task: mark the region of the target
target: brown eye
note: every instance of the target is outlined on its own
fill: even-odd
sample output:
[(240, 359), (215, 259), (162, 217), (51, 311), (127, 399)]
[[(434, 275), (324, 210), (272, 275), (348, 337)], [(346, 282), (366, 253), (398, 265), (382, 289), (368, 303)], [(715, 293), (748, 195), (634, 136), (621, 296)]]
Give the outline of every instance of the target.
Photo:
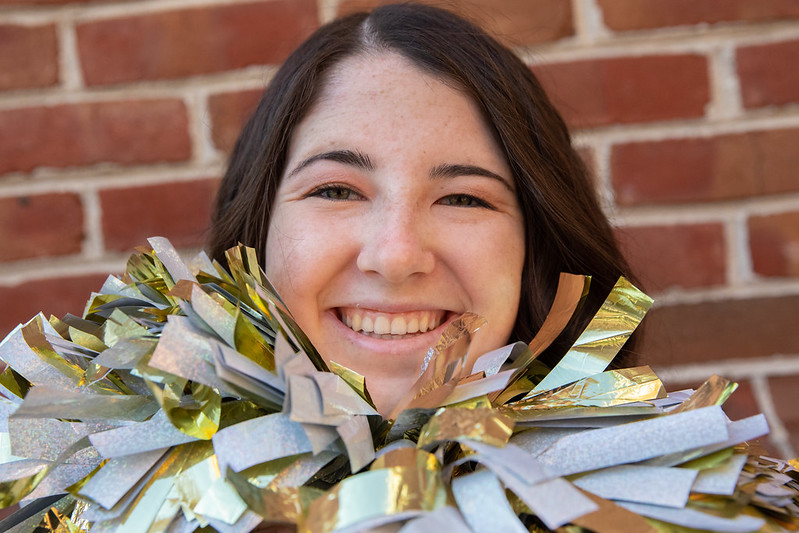
[(356, 200), (361, 199), (361, 196), (348, 187), (333, 185), (321, 187), (308, 194), (311, 196), (336, 201)]
[(457, 194), (453, 195), (450, 195), (443, 198), (439, 201), (440, 204), (449, 206), (460, 207), (491, 207), (487, 203), (480, 199), (471, 195), (463, 194)]

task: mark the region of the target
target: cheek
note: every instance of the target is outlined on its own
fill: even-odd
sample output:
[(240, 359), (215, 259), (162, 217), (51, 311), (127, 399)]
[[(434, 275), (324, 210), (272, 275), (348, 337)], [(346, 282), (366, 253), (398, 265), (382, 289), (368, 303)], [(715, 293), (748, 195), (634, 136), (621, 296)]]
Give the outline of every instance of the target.
[(522, 272), (524, 260), (523, 244), (519, 243), (519, 247), (509, 247), (492, 250), (494, 260), (486, 262), (484, 269), (485, 274), (484, 279), (486, 286), (493, 287), (493, 291), (485, 296), (490, 299), (490, 305), (493, 312), (498, 314), (502, 328), (509, 334), (515, 322), (520, 298)]
[(522, 271), (525, 257), (523, 229), (520, 224), (509, 222), (480, 230), (466, 232), (460, 240), (452, 238), (449, 255), (462, 282), (467, 289), (475, 311), (484, 314), (497, 331), (510, 331), (515, 320), (520, 296)]
[(268, 233), (267, 240), (265, 244), (265, 264), (264, 269), (267, 277), (279, 292), (282, 292), (281, 283), (283, 275), (287, 271), (286, 266), (288, 251), (286, 248), (286, 236), (281, 224), (273, 218), (268, 229)]
[(492, 305), (501, 318), (501, 329), (504, 335), (509, 335), (515, 323), (520, 299), (522, 274), (525, 260), (525, 245), (523, 229), (520, 224), (512, 226), (503, 239), (498, 239), (491, 251), (487, 250), (485, 255), (492, 258), (486, 263), (488, 284), (495, 286), (495, 293), (492, 297)]
[(342, 251), (341, 238), (334, 238), (334, 233), (328, 230), (330, 224), (321, 224), (312, 217), (302, 213), (295, 213), (288, 209), (278, 209), (270, 225), (265, 250), (265, 274), (296, 318), (316, 313), (316, 304), (321, 293), (330, 285), (338, 270), (342, 269), (341, 260)]
[(278, 208), (270, 225), (265, 250), (265, 272), (267, 277), (295, 315), (299, 311), (297, 301), (302, 288), (308, 285), (311, 260), (307, 255), (312, 247), (308, 240), (312, 234), (304, 234), (296, 222), (282, 210)]
[(488, 323), (475, 336), (470, 351), (477, 356), (499, 348), (515, 340), (511, 336), (517, 317), (520, 298), (522, 272), (524, 261), (524, 240), (521, 230), (517, 230), (514, 224), (501, 231), (496, 230), (479, 236), (473, 234), (468, 247), (461, 247), (460, 277), (464, 285), (468, 285), (468, 291), (473, 307), (473, 311), (485, 317)]

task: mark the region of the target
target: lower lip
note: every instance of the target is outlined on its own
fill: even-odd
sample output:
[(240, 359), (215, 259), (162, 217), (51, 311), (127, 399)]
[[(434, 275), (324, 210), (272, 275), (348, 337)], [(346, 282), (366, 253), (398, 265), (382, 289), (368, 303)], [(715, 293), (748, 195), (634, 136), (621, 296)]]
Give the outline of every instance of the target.
[(426, 354), (428, 349), (434, 346), (446, 328), (458, 315), (453, 313), (448, 313), (444, 321), (436, 328), (427, 332), (398, 336), (375, 337), (354, 331), (341, 321), (335, 311), (327, 311), (327, 320), (331, 322), (336, 332), (342, 336), (351, 343), (377, 353), (389, 355)]

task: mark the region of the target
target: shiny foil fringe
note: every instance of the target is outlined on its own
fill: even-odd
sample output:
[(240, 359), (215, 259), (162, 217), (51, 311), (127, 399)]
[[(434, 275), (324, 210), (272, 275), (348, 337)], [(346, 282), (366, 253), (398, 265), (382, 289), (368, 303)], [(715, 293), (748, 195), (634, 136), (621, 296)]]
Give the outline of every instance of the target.
[(35, 317), (0, 342), (0, 357), (6, 364), (0, 380), (0, 501), (4, 507), (22, 503), (23, 509), (0, 524), (9, 531), (64, 531), (189, 532), (200, 528), (243, 533), (262, 523), (310, 532), (359, 531), (380, 527), (395, 531), (688, 531), (775, 531), (799, 529), (799, 475), (793, 463), (758, 456), (744, 443), (769, 431), (762, 415), (730, 422), (720, 408), (736, 385), (715, 375), (697, 390), (668, 394), (650, 367), (606, 370), (653, 302), (621, 278), (591, 323), (552, 370), (536, 360), (566, 326), (588, 289), (590, 279), (563, 273), (550, 313), (535, 339), (483, 354), (469, 354), (469, 340), (485, 320), (469, 313), (455, 320), (428, 354), (426, 369), (388, 421), (375, 412), (364, 376), (322, 357), (300, 330), (258, 266), (254, 250), (240, 246), (227, 252), (228, 270), (201, 254), (186, 264), (166, 239), (152, 238), (149, 247), (130, 257), (124, 277), (111, 277), (88, 301), (83, 317)]

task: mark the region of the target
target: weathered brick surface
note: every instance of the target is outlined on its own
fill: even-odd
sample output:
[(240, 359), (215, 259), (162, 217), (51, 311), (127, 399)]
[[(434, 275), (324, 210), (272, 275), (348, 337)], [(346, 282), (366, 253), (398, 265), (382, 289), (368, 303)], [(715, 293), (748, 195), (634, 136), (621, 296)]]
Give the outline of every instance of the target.
[[(791, 446), (795, 450), (799, 449), (799, 427), (794, 424), (789, 424), (786, 429), (787, 429)], [(778, 453), (773, 455), (775, 457), (780, 457), (783, 455)], [(775, 401), (781, 403), (783, 400), (776, 399)], [(786, 403), (791, 401), (791, 399), (785, 399)]]
[[(421, 0), (421, 2), (449, 9), (467, 17), (484, 27), (497, 37), (510, 44), (527, 45), (557, 40), (574, 34), (574, 27), (571, 3), (560, 0), (461, 0), (457, 2), (450, 2), (439, 0)], [(338, 14), (343, 15), (359, 11), (367, 11), (379, 5), (395, 3), (395, 0), (343, 0), (339, 3)]]
[[(750, 108), (799, 102), (799, 69), (796, 68), (799, 55), (799, 40), (793, 40), (754, 46), (742, 47), (737, 50), (736, 61), (740, 80), (742, 100), (745, 107)], [(799, 3), (795, 4), (799, 10)]]
[(799, 191), (799, 175), (795, 172), (799, 165), (799, 150), (795, 149), (799, 141), (799, 129), (779, 129), (717, 136), (706, 138), (690, 138), (614, 145), (611, 157), (611, 169), (617, 201), (623, 205), (713, 201)]
[(52, 86), (58, 82), (58, 56), (55, 26), (51, 24), (40, 26), (23, 26), (4, 24), (0, 24), (0, 83), (0, 90), (8, 90)]
[(8, 261), (45, 256), (58, 256), (79, 253), (84, 234), (82, 204), (78, 195), (70, 193), (52, 193), (39, 195), (0, 198), (0, 261)]
[(240, 133), (243, 126), (252, 114), (255, 109), (263, 91), (259, 90), (215, 94), (209, 98), (208, 105), (212, 129), (212, 136), (215, 146), (226, 153), (231, 151)]
[(102, 210), (102, 225), (105, 244), (108, 249), (125, 251), (146, 243), (148, 237), (157, 235), (169, 238), (173, 245), (180, 247), (200, 247), (204, 244), (205, 236), (210, 218), (211, 207), (218, 183), (215, 179), (106, 190), (99, 192)]
[(749, 236), (749, 243), (751, 251), (753, 269), (758, 274), (766, 276), (799, 276), (799, 212), (789, 212), (772, 215), (751, 217), (748, 222)]
[(608, 58), (539, 65), (533, 69), (555, 105), (572, 127), (579, 128), (602, 126), (618, 123), (649, 122), (702, 116), (709, 99), (709, 84), (706, 58), (696, 55), (674, 55)]
[(789, 433), (791, 444), (795, 450), (799, 450), (799, 411), (796, 407), (799, 403), (799, 376), (795, 375), (779, 376), (771, 377), (768, 382), (771, 394), (773, 398), (777, 414)]
[(597, 166), (596, 155), (596, 151), (590, 147), (578, 147), (577, 150), (579, 156), (582, 160), (586, 166), (589, 172), (592, 179), (596, 179)]
[(799, 402), (799, 376), (775, 376), (768, 379), (768, 384), (775, 399), (788, 400), (793, 401), (780, 401), (775, 406), (778, 414), (783, 422), (799, 431), (799, 409), (795, 409)]
[(191, 154), (187, 113), (182, 101), (174, 99), (115, 101), (56, 105), (51, 107), (34, 107), (0, 110), (0, 174), (15, 171), (28, 172), (38, 167), (59, 167), (82, 166), (108, 162), (126, 165), (187, 160)]
[(726, 248), (724, 240), (724, 230), (719, 223), (682, 225), (629, 227), (620, 228), (617, 233), (625, 255), (639, 279), (648, 293), (656, 293), (673, 287), (688, 288), (704, 287), (724, 284), (726, 280)]
[[(537, 74), (578, 136), (581, 156), (596, 173), (604, 205), (628, 225), (618, 233), (647, 290), (663, 303), (645, 320), (644, 361), (664, 365), (700, 362), (736, 364), (778, 353), (799, 356), (797, 271), (799, 174), (799, 68), (799, 2), (791, 0), (420, 0), (464, 13), (516, 48)], [(97, 263), (123, 255), (155, 233), (168, 236), (182, 249), (202, 244), (215, 178), (261, 91), (253, 90), (253, 78), (267, 80), (276, 65), (324, 19), (390, 0), (123, 0), (0, 0), (0, 304), (0, 331), (38, 312), (80, 312), (90, 291), (100, 286), (104, 275), (31, 281), (49, 271), (56, 278), (64, 261), (85, 261), (85, 272), (98, 272)], [(799, 426), (793, 414), (797, 373), (785, 372), (785, 383), (771, 383), (776, 404), (799, 450)], [(751, 385), (746, 381), (726, 406), (732, 418), (742, 418), (756, 409)], [(750, 301), (734, 299), (751, 274)], [(97, 197), (74, 194), (78, 183), (89, 183)], [(152, 170), (159, 184), (142, 185), (134, 180)], [(748, 240), (725, 242), (736, 231), (748, 232)], [(28, 277), (21, 264), (31, 259), (37, 271)]]
[(643, 361), (649, 364), (670, 365), (755, 357), (767, 357), (777, 354), (799, 354), (799, 337), (796, 333), (799, 296), (790, 295), (783, 297), (766, 297), (736, 300), (708, 301), (703, 303), (665, 306), (652, 310), (645, 319), (645, 331), (640, 349)]
[(257, 64), (273, 64), (281, 61), (319, 24), (315, 0), (274, 0), (268, 2), (222, 5), (154, 13), (84, 23), (77, 27), (78, 48), (86, 82), (90, 85), (114, 84), (139, 80), (168, 79), (229, 70)]
[(733, 420), (738, 420), (759, 414), (760, 410), (757, 403), (751, 383), (746, 380), (737, 380), (739, 386), (724, 404), (724, 412)]
[(799, 4), (791, 0), (700, 0), (598, 0), (605, 24), (610, 28), (617, 31), (647, 29), (662, 27), (724, 22), (731, 21), (757, 21), (799, 17)]
[[(0, 5), (9, 6), (47, 5), (58, 5), (75, 3), (73, 4), (84, 4), (90, 2), (109, 2), (114, 0), (0, 0)], [(130, 0), (122, 0), (125, 1), (132, 1)]]
[(51, 278), (26, 282), (12, 287), (0, 285), (0, 338), (2, 338), (18, 324), (25, 322), (41, 311), (49, 318), (50, 314), (60, 317), (68, 313), (82, 315), (84, 307), (92, 292), (98, 290), (108, 275), (94, 274), (60, 278)]

